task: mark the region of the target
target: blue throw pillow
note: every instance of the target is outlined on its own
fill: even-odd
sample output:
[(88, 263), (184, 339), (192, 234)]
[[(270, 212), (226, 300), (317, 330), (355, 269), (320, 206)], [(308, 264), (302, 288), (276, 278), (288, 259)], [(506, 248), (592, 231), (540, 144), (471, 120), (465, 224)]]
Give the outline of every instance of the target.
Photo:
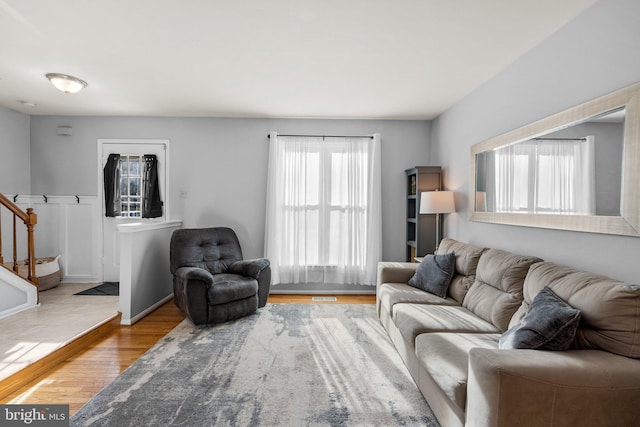
[(572, 307), (555, 294), (550, 288), (545, 286), (536, 296), (531, 303), (527, 312), (522, 321), (504, 333), (499, 340), (499, 349), (528, 349), (551, 350), (565, 350), (569, 349), (575, 337), (581, 314), (579, 310)]
[(422, 260), (413, 277), (409, 280), (408, 284), (415, 287), (438, 296), (442, 298), (446, 298), (447, 292), (455, 271), (455, 255), (453, 252), (441, 255), (428, 255)]

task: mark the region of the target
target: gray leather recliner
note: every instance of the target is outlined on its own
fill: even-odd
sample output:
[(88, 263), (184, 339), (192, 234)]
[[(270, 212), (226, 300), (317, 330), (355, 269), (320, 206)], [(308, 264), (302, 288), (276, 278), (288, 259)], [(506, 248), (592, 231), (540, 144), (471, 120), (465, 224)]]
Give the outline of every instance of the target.
[(174, 302), (186, 316), (195, 324), (208, 324), (219, 323), (238, 318), (255, 312), (258, 308), (266, 305), (271, 283), (271, 272), (269, 260), (263, 259), (243, 260), (240, 244), (234, 231), (229, 228), (217, 227), (200, 229), (182, 229), (174, 231), (170, 245), (170, 268), (173, 275)]

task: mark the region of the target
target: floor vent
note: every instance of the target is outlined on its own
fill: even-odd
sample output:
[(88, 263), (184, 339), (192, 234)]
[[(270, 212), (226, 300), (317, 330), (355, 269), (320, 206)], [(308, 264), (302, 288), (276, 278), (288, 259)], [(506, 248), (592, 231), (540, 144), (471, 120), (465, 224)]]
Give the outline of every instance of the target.
[(333, 302), (337, 301), (337, 297), (323, 297), (315, 296), (317, 297), (312, 297), (312, 301), (317, 302)]

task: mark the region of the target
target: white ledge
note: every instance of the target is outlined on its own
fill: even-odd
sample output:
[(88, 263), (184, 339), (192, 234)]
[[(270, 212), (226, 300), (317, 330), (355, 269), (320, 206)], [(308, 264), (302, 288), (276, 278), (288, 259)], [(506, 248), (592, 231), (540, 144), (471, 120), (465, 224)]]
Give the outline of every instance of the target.
[(172, 221), (154, 222), (141, 222), (122, 224), (117, 224), (118, 231), (122, 233), (133, 233), (151, 230), (167, 228), (171, 228), (182, 225), (182, 220), (170, 220)]

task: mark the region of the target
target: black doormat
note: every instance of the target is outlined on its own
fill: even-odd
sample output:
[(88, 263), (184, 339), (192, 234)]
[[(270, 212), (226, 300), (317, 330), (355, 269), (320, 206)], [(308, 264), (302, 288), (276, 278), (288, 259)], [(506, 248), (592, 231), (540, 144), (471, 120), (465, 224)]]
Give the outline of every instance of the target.
[(89, 289), (79, 292), (73, 295), (98, 295), (119, 296), (119, 282), (104, 282), (104, 283)]

